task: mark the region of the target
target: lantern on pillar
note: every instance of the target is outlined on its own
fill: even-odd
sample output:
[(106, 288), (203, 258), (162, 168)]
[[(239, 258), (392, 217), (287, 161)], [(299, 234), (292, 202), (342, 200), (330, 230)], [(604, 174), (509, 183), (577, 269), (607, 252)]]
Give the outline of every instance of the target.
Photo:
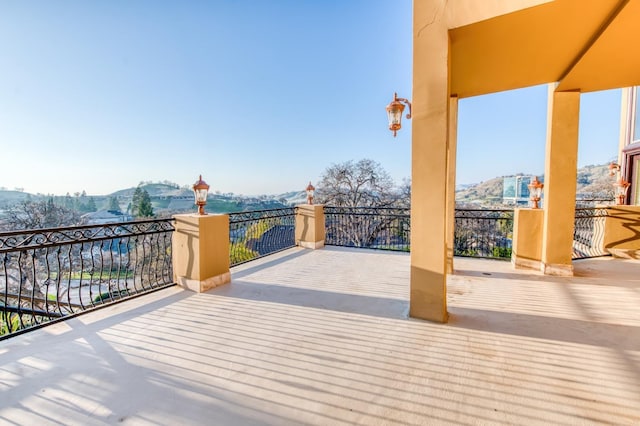
[(614, 184), (614, 188), (616, 200), (616, 205), (625, 205), (626, 196), (630, 183), (620, 177)]
[(315, 188), (311, 183), (310, 181), (309, 184), (306, 189), (307, 197), (307, 203), (310, 205), (312, 205), (314, 196)]
[(204, 207), (207, 203), (207, 199), (208, 191), (210, 187), (206, 182), (202, 180), (202, 176), (200, 174), (198, 181), (195, 182), (192, 188), (193, 188), (195, 200), (195, 203), (198, 207), (198, 215), (205, 215)]
[(407, 99), (403, 98), (398, 98), (396, 93), (394, 93), (394, 99), (386, 108), (388, 116), (389, 126), (389, 130), (393, 131), (394, 138), (396, 135), (397, 131), (401, 129), (401, 124), (402, 114), (404, 110), (405, 106), (403, 102), (409, 107), (409, 112), (406, 116), (407, 119), (411, 119), (411, 103)]
[(533, 204), (532, 208), (537, 209), (539, 208), (539, 201), (541, 200), (542, 190), (544, 186), (538, 179), (536, 175), (533, 179), (528, 186), (530, 194), (530, 199)]

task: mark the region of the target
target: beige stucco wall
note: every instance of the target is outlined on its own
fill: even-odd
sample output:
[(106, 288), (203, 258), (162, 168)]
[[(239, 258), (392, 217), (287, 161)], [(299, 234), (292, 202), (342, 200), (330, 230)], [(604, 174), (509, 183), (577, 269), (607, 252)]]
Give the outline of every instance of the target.
[(630, 206), (623, 205), (608, 208), (608, 214), (605, 221), (603, 244), (604, 249), (615, 256), (638, 258), (640, 254), (640, 206)]
[(172, 239), (172, 251), (174, 275), (176, 282), (183, 287), (195, 291), (200, 292), (230, 282), (229, 231), (229, 219), (227, 215), (209, 215), (183, 214), (174, 216), (175, 222), (175, 229)]
[(325, 226), (324, 205), (310, 205), (306, 204), (297, 206), (297, 210), (295, 228), (295, 238), (296, 244), (302, 247), (315, 249), (323, 247), (325, 238)]
[(539, 209), (519, 208), (514, 210), (514, 218), (512, 248), (512, 264), (517, 268), (539, 269), (540, 265), (542, 249), (543, 210)]
[(412, 176), (410, 316), (440, 322), (446, 322), (448, 317), (446, 302), (446, 277), (448, 266), (447, 244), (449, 224), (453, 223), (453, 210), (450, 206), (454, 182), (449, 171), (455, 163), (455, 137), (456, 107), (452, 108), (449, 89), (450, 59), (449, 29), (540, 3), (540, 1), (489, 0), (481, 2), (465, 0), (452, 1), (436, 0), (414, 1), (413, 41), (414, 45), (413, 70)]

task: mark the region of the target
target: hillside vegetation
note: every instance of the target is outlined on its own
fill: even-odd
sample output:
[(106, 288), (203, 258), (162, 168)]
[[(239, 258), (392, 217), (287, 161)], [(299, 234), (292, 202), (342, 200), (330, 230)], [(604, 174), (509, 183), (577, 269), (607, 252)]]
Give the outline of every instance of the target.
[[(577, 198), (589, 200), (593, 199), (600, 200), (609, 200), (613, 199), (613, 186), (614, 178), (609, 175), (608, 164), (601, 165), (591, 165), (580, 168), (577, 173)], [(502, 204), (503, 180), (506, 177), (521, 175), (521, 174), (498, 177), (476, 184), (466, 186), (456, 192), (456, 202), (460, 205), (498, 205)]]

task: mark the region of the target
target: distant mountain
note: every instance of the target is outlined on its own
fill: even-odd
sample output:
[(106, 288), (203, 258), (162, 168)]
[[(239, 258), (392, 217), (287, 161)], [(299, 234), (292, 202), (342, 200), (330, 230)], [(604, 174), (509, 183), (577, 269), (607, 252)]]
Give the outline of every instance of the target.
[[(614, 178), (609, 175), (608, 164), (591, 165), (580, 168), (577, 172), (577, 199), (590, 200), (599, 200), (601, 201), (613, 199), (613, 186)], [(456, 190), (456, 203), (464, 205), (497, 205), (502, 204), (503, 185), (503, 181), (505, 177), (524, 175), (522, 173), (514, 175), (499, 177), (465, 187)]]

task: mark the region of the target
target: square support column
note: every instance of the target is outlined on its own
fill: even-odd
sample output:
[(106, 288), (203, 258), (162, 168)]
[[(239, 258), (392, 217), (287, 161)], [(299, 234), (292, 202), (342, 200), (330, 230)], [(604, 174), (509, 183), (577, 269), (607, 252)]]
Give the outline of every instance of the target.
[(179, 285), (186, 289), (198, 292), (203, 292), (231, 281), (229, 247), (229, 215), (209, 215), (183, 214), (174, 216), (175, 222), (175, 228), (172, 239), (172, 251), (174, 278)]
[(311, 249), (316, 249), (324, 247), (325, 243), (325, 226), (324, 205), (311, 205), (307, 204), (297, 206), (297, 210), (295, 226), (295, 241), (298, 246)]
[(446, 15), (438, 2), (421, 2), (414, 2), (414, 46), (412, 112), (412, 171), (411, 216), (410, 316), (437, 322), (446, 322), (448, 318), (446, 298), (447, 244), (449, 210), (448, 203), (451, 199), (447, 194), (450, 164), (455, 164), (455, 138), (450, 139), (451, 119), (449, 85), (449, 37)]
[(580, 92), (555, 92), (555, 84), (549, 84), (546, 152), (545, 165), (545, 182), (543, 206), (544, 210), (544, 222), (543, 227), (541, 269), (545, 274), (567, 276), (573, 276), (572, 255), (577, 177), (578, 132), (579, 122)]
[(531, 269), (539, 270), (541, 263), (542, 237), (542, 231), (544, 215), (543, 210), (539, 209), (531, 209), (519, 208), (514, 211), (513, 235), (512, 254), (511, 261), (514, 268)]

